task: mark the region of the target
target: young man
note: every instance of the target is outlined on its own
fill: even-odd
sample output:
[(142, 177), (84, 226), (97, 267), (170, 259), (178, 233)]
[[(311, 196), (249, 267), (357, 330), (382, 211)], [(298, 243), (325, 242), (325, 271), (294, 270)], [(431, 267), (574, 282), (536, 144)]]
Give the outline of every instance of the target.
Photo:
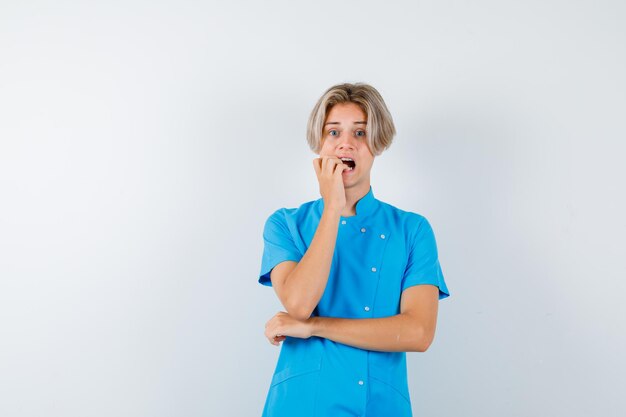
[(449, 295), (439, 262), (434, 233), (427, 219), (416, 213), (404, 211), (375, 199), (370, 183), (370, 173), (374, 158), (391, 145), (395, 130), (391, 116), (380, 94), (371, 86), (361, 83), (336, 85), (326, 91), (312, 111), (307, 130), (307, 139), (311, 149), (320, 157), (313, 160), (322, 198), (302, 204), (299, 208), (280, 208), (267, 219), (263, 235), (265, 244), (259, 281), (262, 285), (272, 286), (286, 311), (278, 313), (266, 323), (265, 334), (271, 344), (282, 346), (263, 412), (264, 417), (293, 416), (382, 416), (412, 416), (407, 380), (406, 351), (424, 352), (433, 341), (439, 300)]

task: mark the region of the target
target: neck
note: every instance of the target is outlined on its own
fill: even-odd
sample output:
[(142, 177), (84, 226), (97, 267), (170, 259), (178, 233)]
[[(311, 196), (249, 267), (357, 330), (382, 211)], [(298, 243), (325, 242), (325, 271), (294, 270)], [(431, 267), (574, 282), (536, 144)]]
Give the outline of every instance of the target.
[(365, 196), (369, 192), (370, 186), (369, 180), (368, 182), (358, 186), (345, 189), (346, 205), (342, 211), (341, 216), (348, 217), (356, 215), (356, 206), (357, 202)]

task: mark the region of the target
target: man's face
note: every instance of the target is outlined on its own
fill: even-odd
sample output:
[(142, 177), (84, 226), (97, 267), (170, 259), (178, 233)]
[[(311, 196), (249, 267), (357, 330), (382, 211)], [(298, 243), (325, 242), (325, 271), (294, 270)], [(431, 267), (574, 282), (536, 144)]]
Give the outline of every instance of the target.
[(333, 156), (339, 158), (345, 157), (350, 158), (354, 161), (354, 169), (343, 171), (342, 175), (345, 189), (361, 185), (369, 187), (370, 173), (374, 158), (368, 146), (366, 129), (367, 117), (356, 103), (341, 103), (333, 106), (328, 113), (322, 135), (322, 145), (319, 156)]

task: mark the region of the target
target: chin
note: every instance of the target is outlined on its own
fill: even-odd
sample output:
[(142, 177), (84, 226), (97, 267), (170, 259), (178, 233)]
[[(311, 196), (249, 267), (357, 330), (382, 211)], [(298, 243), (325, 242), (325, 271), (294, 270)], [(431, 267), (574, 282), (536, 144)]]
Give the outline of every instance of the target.
[(345, 180), (343, 181), (344, 185), (344, 188), (350, 188), (355, 186), (359, 183), (357, 181), (351, 180)]

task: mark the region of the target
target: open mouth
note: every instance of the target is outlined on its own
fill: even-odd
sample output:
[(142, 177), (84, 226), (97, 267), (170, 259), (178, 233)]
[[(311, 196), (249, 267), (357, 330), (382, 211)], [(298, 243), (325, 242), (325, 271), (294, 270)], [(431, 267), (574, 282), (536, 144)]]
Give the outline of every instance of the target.
[(353, 170), (356, 165), (354, 161), (350, 158), (341, 158), (341, 161), (350, 168), (349, 169), (349, 170)]

